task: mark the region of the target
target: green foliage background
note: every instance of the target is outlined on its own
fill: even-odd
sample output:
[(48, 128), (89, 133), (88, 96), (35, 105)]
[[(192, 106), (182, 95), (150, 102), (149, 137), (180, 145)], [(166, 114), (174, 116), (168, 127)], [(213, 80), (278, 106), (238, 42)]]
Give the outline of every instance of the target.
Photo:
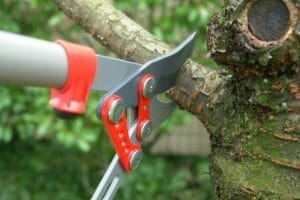
[[(98, 183), (113, 155), (113, 150), (101, 124), (95, 114), (96, 105), (101, 94), (91, 94), (86, 115), (71, 121), (64, 121), (57, 118), (48, 105), (49, 95), (49, 90), (29, 87), (1, 86), (0, 91), (0, 196), (0, 200), (29, 199), (88, 199)], [(208, 165), (207, 158), (195, 157), (191, 158), (158, 156), (150, 155), (146, 151), (146, 155), (139, 169), (128, 176), (116, 199), (211, 199), (211, 186), (208, 171)], [(175, 46), (192, 31), (196, 30), (200, 31), (200, 36), (197, 50), (195, 54), (195, 59), (214, 68), (213, 63), (205, 58), (205, 36), (206, 24), (213, 13), (217, 11), (218, 0), (191, 0), (187, 1), (159, 0), (114, 0), (115, 6), (140, 23), (146, 28), (159, 37)], [(50, 0), (2, 0), (0, 4), (0, 29), (50, 40), (61, 38), (91, 46), (103, 54), (111, 54), (86, 34), (75, 24), (60, 12)], [(188, 116), (179, 110), (161, 127), (161, 132), (171, 132), (173, 125), (183, 123)]]

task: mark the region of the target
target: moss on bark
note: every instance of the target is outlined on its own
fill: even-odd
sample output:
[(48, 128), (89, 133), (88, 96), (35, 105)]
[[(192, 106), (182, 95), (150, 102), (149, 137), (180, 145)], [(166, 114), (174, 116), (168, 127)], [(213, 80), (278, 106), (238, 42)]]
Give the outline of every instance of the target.
[[(215, 16), (209, 25), (208, 45), (211, 56), (220, 64), (226, 65), (233, 76), (227, 83), (221, 100), (222, 104), (217, 105), (215, 109), (207, 112), (216, 122), (206, 122), (211, 134), (213, 149), (211, 172), (215, 185), (216, 199), (300, 199), (300, 67), (299, 2), (290, 0), (277, 0), (270, 2), (270, 0), (242, 1), (229, 0), (224, 3), (223, 11)], [(270, 25), (265, 22), (271, 22), (275, 16), (284, 22), (277, 21)], [(290, 17), (281, 17), (287, 10)], [(265, 27), (276, 30), (270, 32)], [(284, 24), (289, 24), (283, 31)], [(273, 33), (278, 35), (268, 35)]]
[[(212, 124), (208, 123), (208, 127), (211, 133), (213, 149), (211, 172), (215, 185), (215, 192), (217, 199), (300, 199), (300, 133), (299, 112), (290, 109), (290, 105), (298, 101), (291, 91), (291, 79), (294, 85), (300, 85), (300, 80), (295, 78), (300, 74), (288, 74), (283, 77), (270, 77), (263, 79), (259, 77), (254, 77), (246, 79), (241, 79), (234, 77), (227, 86), (227, 91), (223, 96), (224, 105), (218, 105), (217, 111), (212, 116), (217, 122)], [(282, 84), (279, 88), (279, 83)]]

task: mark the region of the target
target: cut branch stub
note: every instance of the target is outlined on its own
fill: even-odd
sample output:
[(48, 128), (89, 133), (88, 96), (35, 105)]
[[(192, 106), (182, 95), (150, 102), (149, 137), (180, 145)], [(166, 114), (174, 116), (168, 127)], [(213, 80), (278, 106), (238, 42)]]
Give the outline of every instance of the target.
[(214, 16), (213, 20), (210, 22), (208, 30), (208, 44), (209, 54), (220, 64), (225, 64), (236, 67), (239, 67), (239, 71), (243, 72), (249, 70), (249, 67), (258, 66), (269, 66), (266, 68), (261, 68), (265, 72), (276, 71), (290, 71), (296, 65), (300, 65), (300, 53), (299, 49), (300, 45), (299, 29), (300, 23), (299, 12), (299, 5), (293, 0), (257, 0), (255, 1), (243, 0), (238, 2), (234, 1), (228, 1), (220, 14)]
[(289, 15), (289, 10), (286, 5), (280, 0), (259, 0), (259, 1), (252, 3), (252, 1), (247, 14), (248, 24), (250, 31), (253, 35), (255, 37), (260, 40), (268, 42), (278, 40), (284, 36), (287, 31), (289, 27), (290, 16)]
[(242, 24), (242, 30), (246, 33), (253, 43), (256, 48), (266, 47), (270, 47), (284, 42), (293, 34), (296, 27), (297, 22), (298, 18), (298, 10), (294, 3), (289, 0), (258, 0), (256, 1), (251, 1), (247, 4), (241, 20)]

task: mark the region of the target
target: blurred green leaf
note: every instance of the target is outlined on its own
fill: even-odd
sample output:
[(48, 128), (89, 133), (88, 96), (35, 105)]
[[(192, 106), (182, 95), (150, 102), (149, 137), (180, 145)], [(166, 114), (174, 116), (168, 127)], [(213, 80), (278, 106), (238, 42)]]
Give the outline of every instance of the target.
[(164, 35), (162, 29), (159, 27), (154, 27), (153, 30), (154, 35), (158, 37), (159, 38), (163, 39), (164, 37)]
[(195, 22), (197, 18), (198, 14), (197, 10), (193, 9), (189, 11), (188, 18), (189, 22)]
[(61, 13), (57, 13), (59, 14), (56, 14), (52, 16), (51, 17), (49, 20), (49, 22), (48, 22), (50, 26), (54, 27), (55, 26), (62, 22), (63, 16), (63, 14)]
[(12, 131), (10, 128), (4, 127), (0, 129), (0, 140), (1, 140), (6, 143), (10, 142), (13, 136)]
[(90, 150), (90, 146), (89, 143), (83, 140), (79, 140), (78, 142), (77, 140), (77, 144), (80, 150), (84, 152), (88, 152)]

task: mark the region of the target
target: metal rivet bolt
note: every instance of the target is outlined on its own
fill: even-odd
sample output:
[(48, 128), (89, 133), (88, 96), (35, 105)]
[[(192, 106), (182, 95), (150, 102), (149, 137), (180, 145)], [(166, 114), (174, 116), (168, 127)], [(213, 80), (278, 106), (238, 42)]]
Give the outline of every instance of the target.
[(149, 78), (145, 80), (143, 88), (143, 96), (146, 98), (150, 98), (154, 95), (156, 88), (156, 81), (154, 77), (149, 77)]
[(130, 168), (133, 170), (135, 170), (138, 166), (143, 156), (143, 152), (139, 150), (137, 151), (135, 151), (132, 155), (130, 159)]
[(118, 100), (114, 100), (111, 105), (108, 113), (109, 120), (114, 123), (118, 123), (120, 120), (124, 112), (125, 108), (124, 103), (122, 99), (116, 99)]
[(152, 121), (149, 120), (145, 122), (142, 124), (141, 130), (141, 134), (142, 140), (144, 140), (151, 135), (151, 134), (153, 130), (153, 125)]

